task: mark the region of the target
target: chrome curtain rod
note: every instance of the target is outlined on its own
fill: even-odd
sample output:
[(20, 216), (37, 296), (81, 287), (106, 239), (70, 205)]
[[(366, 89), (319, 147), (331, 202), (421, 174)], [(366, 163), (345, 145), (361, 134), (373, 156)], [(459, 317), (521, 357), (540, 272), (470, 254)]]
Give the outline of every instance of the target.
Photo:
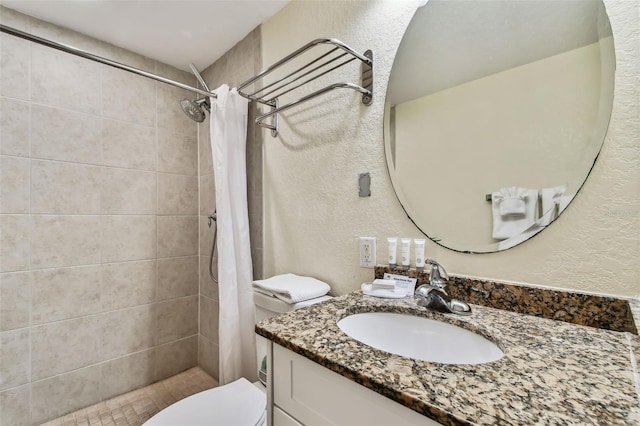
[(74, 47), (58, 43), (0, 24), (0, 31), (14, 36), (71, 54), (116, 68), (151, 79), (206, 96), (216, 98), (216, 94), (203, 90), (151, 73), (102, 57), (90, 53)]

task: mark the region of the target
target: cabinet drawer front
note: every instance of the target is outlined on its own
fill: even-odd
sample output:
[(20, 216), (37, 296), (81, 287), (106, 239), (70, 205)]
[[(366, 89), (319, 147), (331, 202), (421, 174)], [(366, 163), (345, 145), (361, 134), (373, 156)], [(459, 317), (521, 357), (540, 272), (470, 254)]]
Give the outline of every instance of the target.
[(273, 416), (274, 422), (274, 426), (304, 426), (298, 422), (286, 413), (279, 408), (274, 406)]
[(315, 363), (274, 343), (273, 348), (273, 375), (275, 404), (300, 422), (307, 425), (382, 425), (387, 426), (392, 424), (413, 425), (437, 425), (439, 424), (422, 415)]

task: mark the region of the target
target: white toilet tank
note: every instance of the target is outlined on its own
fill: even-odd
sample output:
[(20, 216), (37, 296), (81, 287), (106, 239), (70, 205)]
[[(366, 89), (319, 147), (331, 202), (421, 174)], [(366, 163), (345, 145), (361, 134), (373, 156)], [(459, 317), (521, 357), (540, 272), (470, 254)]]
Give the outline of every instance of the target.
[(263, 320), (270, 318), (279, 314), (289, 312), (295, 310), (331, 299), (331, 296), (323, 296), (316, 298), (296, 303), (297, 304), (290, 304), (279, 299), (265, 294), (254, 291), (255, 317), (256, 323)]
[[(295, 310), (331, 299), (331, 296), (324, 296), (292, 304), (287, 303), (277, 298), (254, 291), (255, 317), (256, 323), (263, 320), (270, 318), (277, 315)], [(267, 340), (261, 336), (256, 334), (257, 371), (261, 372), (262, 361), (267, 353)], [(262, 382), (264, 379), (264, 373), (258, 373)]]

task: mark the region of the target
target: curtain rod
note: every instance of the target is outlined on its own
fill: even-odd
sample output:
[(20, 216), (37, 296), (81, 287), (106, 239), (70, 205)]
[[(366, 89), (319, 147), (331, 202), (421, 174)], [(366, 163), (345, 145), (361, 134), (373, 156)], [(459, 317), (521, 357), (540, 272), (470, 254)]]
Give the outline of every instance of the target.
[(0, 31), (8, 34), (68, 53), (97, 62), (164, 83), (206, 96), (216, 98), (215, 93), (210, 92), (203, 90), (151, 73), (102, 57), (90, 53), (74, 47), (58, 43), (0, 24)]

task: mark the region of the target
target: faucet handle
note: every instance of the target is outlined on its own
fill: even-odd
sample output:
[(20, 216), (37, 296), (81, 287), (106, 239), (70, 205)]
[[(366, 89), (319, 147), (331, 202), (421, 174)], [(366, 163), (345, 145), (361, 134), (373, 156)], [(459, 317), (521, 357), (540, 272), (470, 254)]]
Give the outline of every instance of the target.
[(425, 259), (425, 263), (431, 265), (430, 276), (430, 285), (439, 288), (444, 289), (448, 282), (448, 275), (445, 269), (437, 262), (431, 259)]

